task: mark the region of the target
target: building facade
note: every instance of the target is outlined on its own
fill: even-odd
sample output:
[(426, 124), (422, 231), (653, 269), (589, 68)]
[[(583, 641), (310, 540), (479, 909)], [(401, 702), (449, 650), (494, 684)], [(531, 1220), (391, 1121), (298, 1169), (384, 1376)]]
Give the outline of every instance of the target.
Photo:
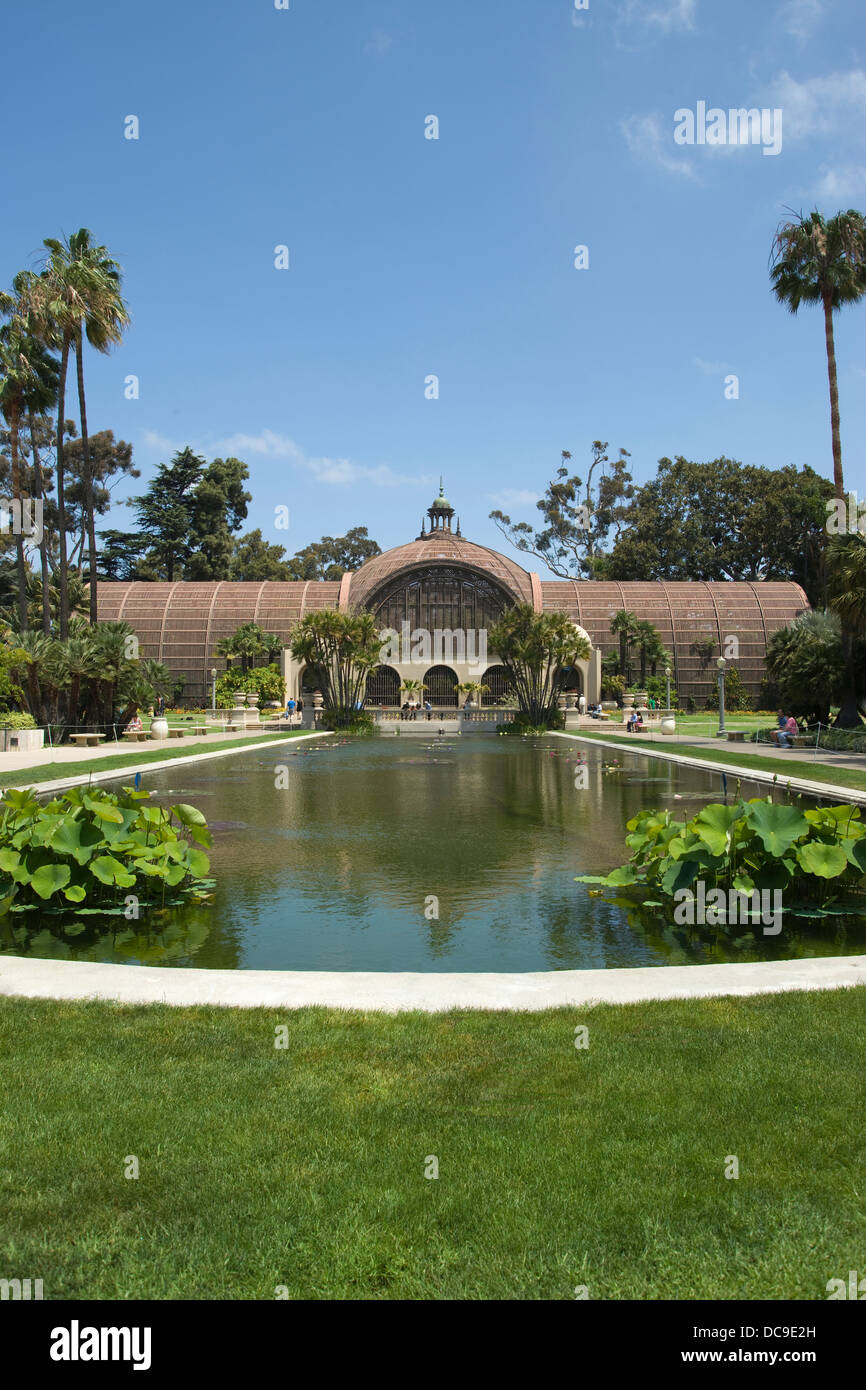
[(624, 609), (654, 624), (673, 659), (673, 683), (682, 702), (691, 695), (700, 706), (715, 685), (715, 665), (706, 652), (711, 641), (717, 656), (733, 636), (739, 652), (734, 662), (749, 693), (758, 696), (768, 637), (810, 606), (800, 585), (787, 582), (615, 582), (568, 579), (544, 580), (505, 555), (465, 539), (441, 488), (416, 539), (374, 557), (338, 582), (244, 582), (104, 583), (99, 586), (99, 619), (128, 621), (139, 637), (141, 656), (157, 658), (183, 680), (186, 703), (209, 704), (212, 668), (225, 669), (216, 645), (250, 620), (282, 639), (287, 695), (310, 694), (317, 686), (316, 673), (297, 664), (290, 652), (291, 632), (305, 614), (319, 609), (370, 610), (377, 616), (386, 649), (382, 666), (368, 678), (368, 700), (375, 704), (397, 704), (402, 680), (421, 680), (433, 705), (455, 705), (457, 684), (474, 680), (490, 687), (484, 703), (494, 703), (507, 694), (507, 675), (486, 642), (488, 631), (506, 608), (526, 602), (538, 612), (563, 612), (590, 639), (591, 658), (562, 675), (563, 688), (585, 695), (589, 703), (600, 698), (601, 659), (620, 645), (609, 624), (616, 611)]

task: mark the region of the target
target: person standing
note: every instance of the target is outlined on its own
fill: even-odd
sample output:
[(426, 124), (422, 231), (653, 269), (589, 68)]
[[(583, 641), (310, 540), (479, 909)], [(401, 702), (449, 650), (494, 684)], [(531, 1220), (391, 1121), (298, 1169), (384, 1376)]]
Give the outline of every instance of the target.
[(293, 697), (289, 697), (286, 706), (286, 718), (290, 723), (294, 723), (294, 716), (296, 705), (295, 699)]
[(579, 713), (581, 716), (585, 715), (587, 706), (585, 694), (581, 693), (578, 700), (578, 705)]

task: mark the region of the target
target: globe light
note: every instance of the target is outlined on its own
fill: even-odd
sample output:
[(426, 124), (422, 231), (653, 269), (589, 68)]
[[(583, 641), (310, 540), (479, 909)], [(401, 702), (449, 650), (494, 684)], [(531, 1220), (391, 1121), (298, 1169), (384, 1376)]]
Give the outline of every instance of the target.
[(716, 662), (717, 667), (720, 672), (724, 672), (726, 668), (727, 664), (725, 657), (720, 656)]

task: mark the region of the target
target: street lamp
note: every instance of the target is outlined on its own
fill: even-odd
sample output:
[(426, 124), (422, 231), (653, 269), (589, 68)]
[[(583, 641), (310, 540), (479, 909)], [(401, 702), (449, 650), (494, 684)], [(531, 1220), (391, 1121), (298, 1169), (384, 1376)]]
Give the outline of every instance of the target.
[(216, 686), (217, 670), (216, 668), (212, 668), (210, 673), (212, 682), (212, 708), (215, 717), (216, 709)]
[(719, 694), (719, 727), (717, 733), (717, 737), (726, 737), (725, 720), (725, 706), (724, 702), (725, 688), (725, 675), (727, 664), (726, 659), (720, 656), (716, 662), (717, 668), (719, 672), (718, 680)]
[(672, 672), (670, 664), (666, 664), (664, 668), (664, 672), (666, 680), (666, 710), (670, 712), (671, 704), (670, 680)]

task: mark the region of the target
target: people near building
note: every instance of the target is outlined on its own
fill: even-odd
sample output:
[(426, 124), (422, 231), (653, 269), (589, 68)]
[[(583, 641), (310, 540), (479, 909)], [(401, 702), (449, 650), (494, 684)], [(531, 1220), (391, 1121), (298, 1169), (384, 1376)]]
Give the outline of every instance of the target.
[(295, 697), (289, 697), (286, 704), (286, 717), (290, 722), (294, 722), (294, 717), (296, 705)]
[(585, 695), (581, 693), (578, 700), (578, 707), (580, 715), (583, 716), (586, 712), (587, 704)]
[(140, 715), (137, 711), (129, 721), (126, 726), (126, 732), (143, 732), (143, 725)]
[(431, 702), (428, 699), (424, 701), (424, 708), (428, 722), (432, 719), (433, 709)]

